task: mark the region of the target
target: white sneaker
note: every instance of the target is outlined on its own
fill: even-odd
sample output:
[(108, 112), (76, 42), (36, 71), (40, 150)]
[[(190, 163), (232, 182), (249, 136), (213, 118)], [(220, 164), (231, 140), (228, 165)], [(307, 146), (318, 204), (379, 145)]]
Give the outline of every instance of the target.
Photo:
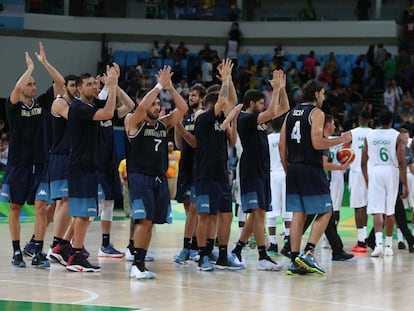
[(329, 242), (325, 236), (323, 236), (321, 244), (321, 247), (324, 249), (329, 249), (330, 247), (330, 246)]
[(379, 247), (377, 244), (374, 249), (372, 253), (371, 252), (371, 257), (382, 257), (383, 255), (383, 248), (380, 244)]
[(156, 274), (148, 270), (140, 271), (136, 265), (132, 265), (130, 272), (130, 276), (131, 278), (140, 279), (154, 279), (156, 276)]
[(384, 256), (393, 256), (393, 250), (391, 246), (386, 246), (384, 250)]
[(131, 252), (129, 248), (127, 247), (125, 251), (125, 259), (128, 261), (132, 261), (134, 260), (134, 256)]
[(267, 259), (262, 259), (258, 261), (257, 269), (259, 270), (270, 271), (279, 271), (285, 268), (284, 267), (284, 266), (276, 262), (269, 258), (265, 258)]
[(57, 263), (58, 261), (52, 256), (51, 255), (53, 248), (51, 247), (49, 247), (46, 257), (46, 259), (53, 263)]

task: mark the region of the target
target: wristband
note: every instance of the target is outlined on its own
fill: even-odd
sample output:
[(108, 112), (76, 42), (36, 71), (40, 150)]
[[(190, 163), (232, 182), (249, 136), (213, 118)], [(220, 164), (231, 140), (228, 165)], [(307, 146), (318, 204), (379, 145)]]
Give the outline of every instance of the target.
[(155, 88), (156, 88), (161, 91), (163, 88), (163, 86), (159, 83), (158, 82), (155, 86)]

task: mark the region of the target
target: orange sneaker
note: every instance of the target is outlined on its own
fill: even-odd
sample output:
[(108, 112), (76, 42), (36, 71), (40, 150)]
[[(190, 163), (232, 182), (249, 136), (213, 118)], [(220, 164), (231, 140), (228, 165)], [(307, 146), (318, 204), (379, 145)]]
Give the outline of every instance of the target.
[(359, 243), (355, 245), (351, 250), (353, 252), (367, 252), (367, 247), (366, 245), (362, 246)]

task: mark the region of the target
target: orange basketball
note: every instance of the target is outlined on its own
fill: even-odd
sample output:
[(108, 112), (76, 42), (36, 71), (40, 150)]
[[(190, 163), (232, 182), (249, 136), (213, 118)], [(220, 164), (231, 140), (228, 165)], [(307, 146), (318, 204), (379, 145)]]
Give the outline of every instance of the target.
[(352, 163), (355, 159), (355, 153), (353, 149), (351, 147), (347, 146), (343, 146), (337, 151), (336, 156), (337, 160), (342, 164), (348, 163)]

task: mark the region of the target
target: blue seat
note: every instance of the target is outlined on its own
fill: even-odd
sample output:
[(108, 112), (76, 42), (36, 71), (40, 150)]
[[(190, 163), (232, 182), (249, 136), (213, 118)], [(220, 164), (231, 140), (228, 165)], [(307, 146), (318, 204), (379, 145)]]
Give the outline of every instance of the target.
[(172, 67), (174, 64), (174, 60), (172, 59), (164, 59), (163, 62), (163, 66), (168, 66)]
[(126, 63), (126, 51), (120, 50), (115, 50), (113, 54), (113, 62), (117, 63), (121, 68), (121, 69), (125, 67)]
[(142, 59), (146, 59), (150, 58), (150, 53), (147, 51), (138, 51), (138, 57), (140, 61)]
[(138, 57), (139, 53), (136, 51), (128, 51), (126, 57), (126, 67), (133, 66), (137, 66), (138, 62)]

